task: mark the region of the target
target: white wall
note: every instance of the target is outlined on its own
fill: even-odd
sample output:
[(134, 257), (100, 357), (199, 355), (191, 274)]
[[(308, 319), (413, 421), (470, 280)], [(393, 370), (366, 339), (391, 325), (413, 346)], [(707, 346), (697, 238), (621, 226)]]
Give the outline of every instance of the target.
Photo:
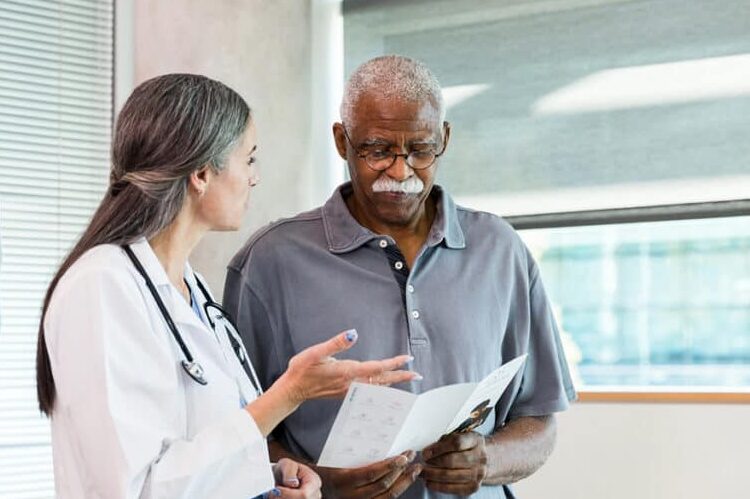
[[(323, 88), (320, 58), (330, 40), (313, 31), (310, 18), (327, 17), (315, 8), (328, 0), (217, 0), (135, 0), (134, 21), (134, 75), (137, 82), (154, 75), (171, 71), (199, 72), (229, 83), (249, 101), (257, 118), (262, 182), (254, 191), (252, 205), (244, 227), (239, 233), (210, 236), (198, 250), (192, 263), (205, 274), (215, 291), (221, 292), (225, 264), (253, 229), (273, 219), (313, 207), (325, 198), (327, 187), (341, 178), (326, 162), (326, 140), (332, 117), (319, 102), (311, 103), (313, 80), (316, 88)], [(661, 405), (580, 403), (559, 417), (558, 448), (541, 471), (516, 486), (521, 498), (600, 499), (693, 499), (750, 497), (744, 474), (750, 448), (750, 405)]]
[(536, 474), (516, 486), (520, 498), (598, 499), (709, 499), (750, 497), (747, 479), (750, 445), (750, 405), (658, 404), (621, 404), (579, 403), (558, 416), (558, 446), (544, 467)]

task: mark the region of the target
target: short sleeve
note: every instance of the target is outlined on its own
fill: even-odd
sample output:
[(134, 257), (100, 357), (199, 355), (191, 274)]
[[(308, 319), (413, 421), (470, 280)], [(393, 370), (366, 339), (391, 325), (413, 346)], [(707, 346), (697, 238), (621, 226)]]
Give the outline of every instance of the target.
[(229, 267), (227, 273), (224, 290), (224, 307), (236, 321), (237, 327), (252, 363), (256, 370), (263, 389), (267, 389), (283, 372), (278, 357), (274, 342), (273, 328), (266, 305), (260, 296), (253, 291), (241, 272), (237, 268)]
[(576, 397), (575, 389), (569, 371), (556, 322), (537, 267), (529, 254), (528, 314), (528, 357), (524, 366), (519, 389), (508, 414), (509, 419), (527, 416), (541, 416), (565, 410)]

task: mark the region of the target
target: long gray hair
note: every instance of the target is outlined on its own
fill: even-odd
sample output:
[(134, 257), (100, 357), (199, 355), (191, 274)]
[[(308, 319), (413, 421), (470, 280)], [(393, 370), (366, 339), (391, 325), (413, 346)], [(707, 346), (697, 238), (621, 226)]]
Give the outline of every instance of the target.
[(50, 416), (53, 410), (56, 392), (44, 336), (44, 320), (51, 297), (61, 277), (89, 249), (102, 244), (130, 244), (143, 237), (150, 238), (170, 224), (182, 208), (187, 192), (189, 175), (207, 165), (218, 172), (223, 168), (228, 155), (243, 134), (250, 120), (250, 109), (242, 97), (224, 84), (200, 75), (184, 74), (168, 74), (148, 80), (138, 86), (129, 97), (118, 117), (112, 145), (112, 164), (109, 187), (84, 233), (65, 259), (50, 284), (44, 300), (38, 333), (36, 365), (37, 377), (37, 392), (40, 410)]

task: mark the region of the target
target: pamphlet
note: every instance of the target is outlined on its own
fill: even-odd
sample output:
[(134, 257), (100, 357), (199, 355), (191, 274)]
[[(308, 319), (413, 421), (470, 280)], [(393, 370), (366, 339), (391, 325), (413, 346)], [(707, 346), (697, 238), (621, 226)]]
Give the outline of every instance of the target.
[(419, 395), (393, 388), (356, 382), (352, 383), (335, 420), (317, 464), (326, 467), (358, 467), (396, 455), (407, 450), (419, 450), (437, 441), (443, 434), (470, 431), (481, 425), (491, 412), (502, 394), (525, 361), (525, 354), (508, 362), (477, 383), (463, 383), (448, 385), (430, 390)]

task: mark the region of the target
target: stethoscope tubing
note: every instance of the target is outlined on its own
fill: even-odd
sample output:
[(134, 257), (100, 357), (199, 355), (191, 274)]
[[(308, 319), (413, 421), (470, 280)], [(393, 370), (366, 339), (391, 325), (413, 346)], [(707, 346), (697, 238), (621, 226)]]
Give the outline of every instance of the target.
[[(143, 278), (159, 309), (173, 337), (177, 343), (185, 358), (181, 363), (184, 370), (193, 380), (202, 385), (207, 385), (208, 381), (205, 377), (201, 365), (195, 360), (181, 335), (168, 310), (151, 279), (129, 245), (121, 245), (123, 249), (139, 273)], [(258, 395), (262, 394), (261, 386), (254, 369), (249, 360), (243, 346), (241, 339), (236, 337), (236, 327), (232, 324), (230, 316), (220, 305), (212, 300), (208, 291), (196, 276), (196, 281), (206, 301), (205, 308), (206, 315), (211, 327), (215, 331), (216, 325), (208, 312), (208, 307), (215, 307), (221, 314), (217, 319), (222, 318), (231, 326), (224, 328), (234, 352)]]

